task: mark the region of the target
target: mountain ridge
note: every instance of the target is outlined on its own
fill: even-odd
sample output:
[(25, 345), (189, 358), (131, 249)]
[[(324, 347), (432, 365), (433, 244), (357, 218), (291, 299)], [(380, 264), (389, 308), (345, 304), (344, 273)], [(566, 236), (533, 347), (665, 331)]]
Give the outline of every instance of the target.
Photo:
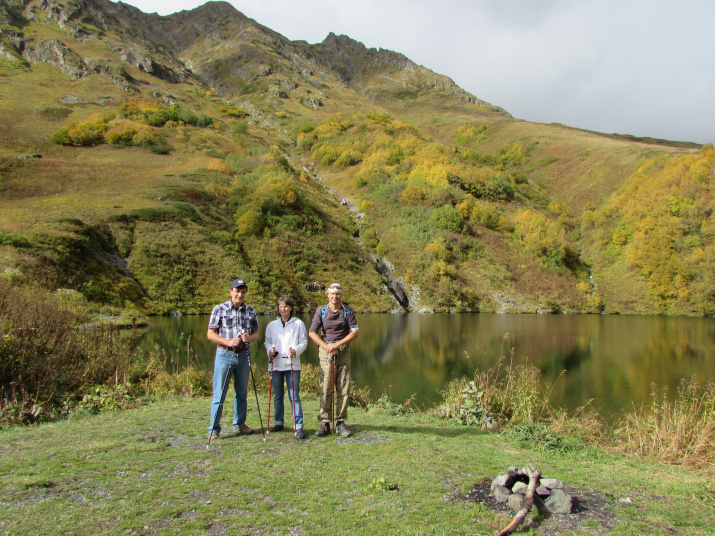
[[(225, 2), (213, 2), (163, 17), (107, 0), (19, 0), (2, 5), (0, 35), (0, 116), (6, 136), (0, 151), (0, 268), (34, 274), (47, 288), (70, 287), (92, 300), (134, 304), (154, 313), (174, 308), (201, 313), (223, 294), (209, 273), (231, 280), (238, 270), (251, 279), (257, 302), (268, 311), (279, 293), (290, 292), (304, 308), (319, 303), (322, 280), (345, 280), (358, 310), (640, 312), (698, 314), (715, 309), (701, 265), (713, 249), (706, 179), (667, 185), (671, 171), (660, 160), (699, 170), (711, 159), (708, 147), (525, 122), (461, 89), (452, 79), (416, 64), (399, 52), (369, 47), (347, 36), (330, 33), (320, 44), (292, 41), (249, 18)], [(674, 200), (661, 219), (671, 217), (672, 250), (685, 256), (655, 283), (641, 248), (650, 246), (643, 233), (655, 232), (622, 205), (626, 198), (613, 196), (638, 178), (638, 169), (652, 169)], [(123, 258), (130, 272), (119, 270), (120, 263), (102, 263), (107, 258)], [(345, 211), (345, 199), (351, 199), (352, 213)]]

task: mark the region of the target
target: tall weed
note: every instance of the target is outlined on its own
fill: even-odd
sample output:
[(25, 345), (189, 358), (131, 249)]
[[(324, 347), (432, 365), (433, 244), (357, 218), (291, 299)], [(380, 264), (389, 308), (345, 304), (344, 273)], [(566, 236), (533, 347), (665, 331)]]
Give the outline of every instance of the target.
[(553, 412), (549, 399), (552, 387), (545, 386), (538, 368), (526, 362), (522, 364), (513, 364), (513, 349), (510, 360), (506, 365), (506, 358), (502, 356), (494, 366), (486, 370), (475, 370), (474, 379), (459, 378), (450, 382), (442, 392), (444, 403), (436, 409), (445, 418), (455, 418), (465, 425), (477, 425), (491, 429), (547, 420)]
[[(158, 346), (149, 352), (148, 356), (137, 355), (132, 365), (130, 375), (132, 384), (138, 386), (134, 390), (135, 396), (155, 396), (160, 398), (170, 396), (203, 396), (210, 395), (212, 391), (212, 380), (200, 367), (196, 354), (191, 345), (191, 337), (187, 337), (183, 348), (177, 347), (172, 353)], [(182, 333), (180, 340), (184, 338)]]
[(702, 384), (694, 376), (690, 380), (682, 379), (674, 401), (668, 398), (668, 389), (664, 388), (660, 397), (654, 385), (651, 393), (652, 403), (625, 416), (615, 431), (615, 436), (620, 447), (641, 457), (653, 457), (667, 463), (695, 466), (706, 466), (715, 467), (715, 460), (712, 455), (715, 450), (715, 383), (709, 382)]

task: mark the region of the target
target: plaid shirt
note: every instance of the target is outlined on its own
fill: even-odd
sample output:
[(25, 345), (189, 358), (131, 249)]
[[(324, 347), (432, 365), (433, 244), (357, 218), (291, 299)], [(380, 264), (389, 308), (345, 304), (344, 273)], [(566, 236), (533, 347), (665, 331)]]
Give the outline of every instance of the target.
[(218, 335), (226, 339), (230, 339), (240, 336), (242, 332), (251, 333), (259, 328), (258, 323), (256, 310), (244, 303), (237, 309), (230, 300), (214, 307), (212, 311), (208, 325), (209, 329), (217, 330)]

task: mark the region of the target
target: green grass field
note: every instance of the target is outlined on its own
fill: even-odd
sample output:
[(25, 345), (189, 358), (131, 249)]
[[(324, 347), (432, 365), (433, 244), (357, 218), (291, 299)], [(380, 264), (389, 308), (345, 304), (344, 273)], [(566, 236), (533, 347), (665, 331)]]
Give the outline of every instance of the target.
[[(564, 516), (527, 518), (531, 534), (711, 535), (715, 516), (711, 474), (666, 466), (587, 447), (552, 452), (468, 427), (457, 427), (424, 413), (397, 417), (383, 410), (349, 410), (354, 436), (315, 438), (317, 401), (313, 395), (303, 394), (308, 440), (298, 442), (289, 430), (269, 435), (264, 443), (252, 392), (247, 423), (258, 431), (253, 436), (223, 436), (206, 449), (209, 399), (175, 398), (134, 410), (79, 418), (31, 427), (11, 426), (0, 432), (0, 534), (58, 534), (337, 534), (490, 535), (507, 525), (511, 518), (469, 498), (476, 484), (506, 471), (510, 465), (539, 467), (545, 476), (561, 479), (588, 511)], [(267, 399), (261, 394), (263, 424), (267, 425)], [(222, 424), (230, 428), (231, 411), (229, 403)]]

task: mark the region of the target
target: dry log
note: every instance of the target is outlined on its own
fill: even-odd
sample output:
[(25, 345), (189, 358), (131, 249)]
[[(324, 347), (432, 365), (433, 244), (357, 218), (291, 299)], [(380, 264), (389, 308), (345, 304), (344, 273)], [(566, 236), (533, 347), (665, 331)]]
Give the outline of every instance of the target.
[(541, 475), (540, 469), (526, 466), (524, 470), (529, 479), (529, 483), (525, 497), (523, 506), (516, 514), (514, 518), (509, 524), (509, 525), (496, 534), (496, 536), (505, 536), (514, 532), (521, 524), (533, 505), (535, 492)]

